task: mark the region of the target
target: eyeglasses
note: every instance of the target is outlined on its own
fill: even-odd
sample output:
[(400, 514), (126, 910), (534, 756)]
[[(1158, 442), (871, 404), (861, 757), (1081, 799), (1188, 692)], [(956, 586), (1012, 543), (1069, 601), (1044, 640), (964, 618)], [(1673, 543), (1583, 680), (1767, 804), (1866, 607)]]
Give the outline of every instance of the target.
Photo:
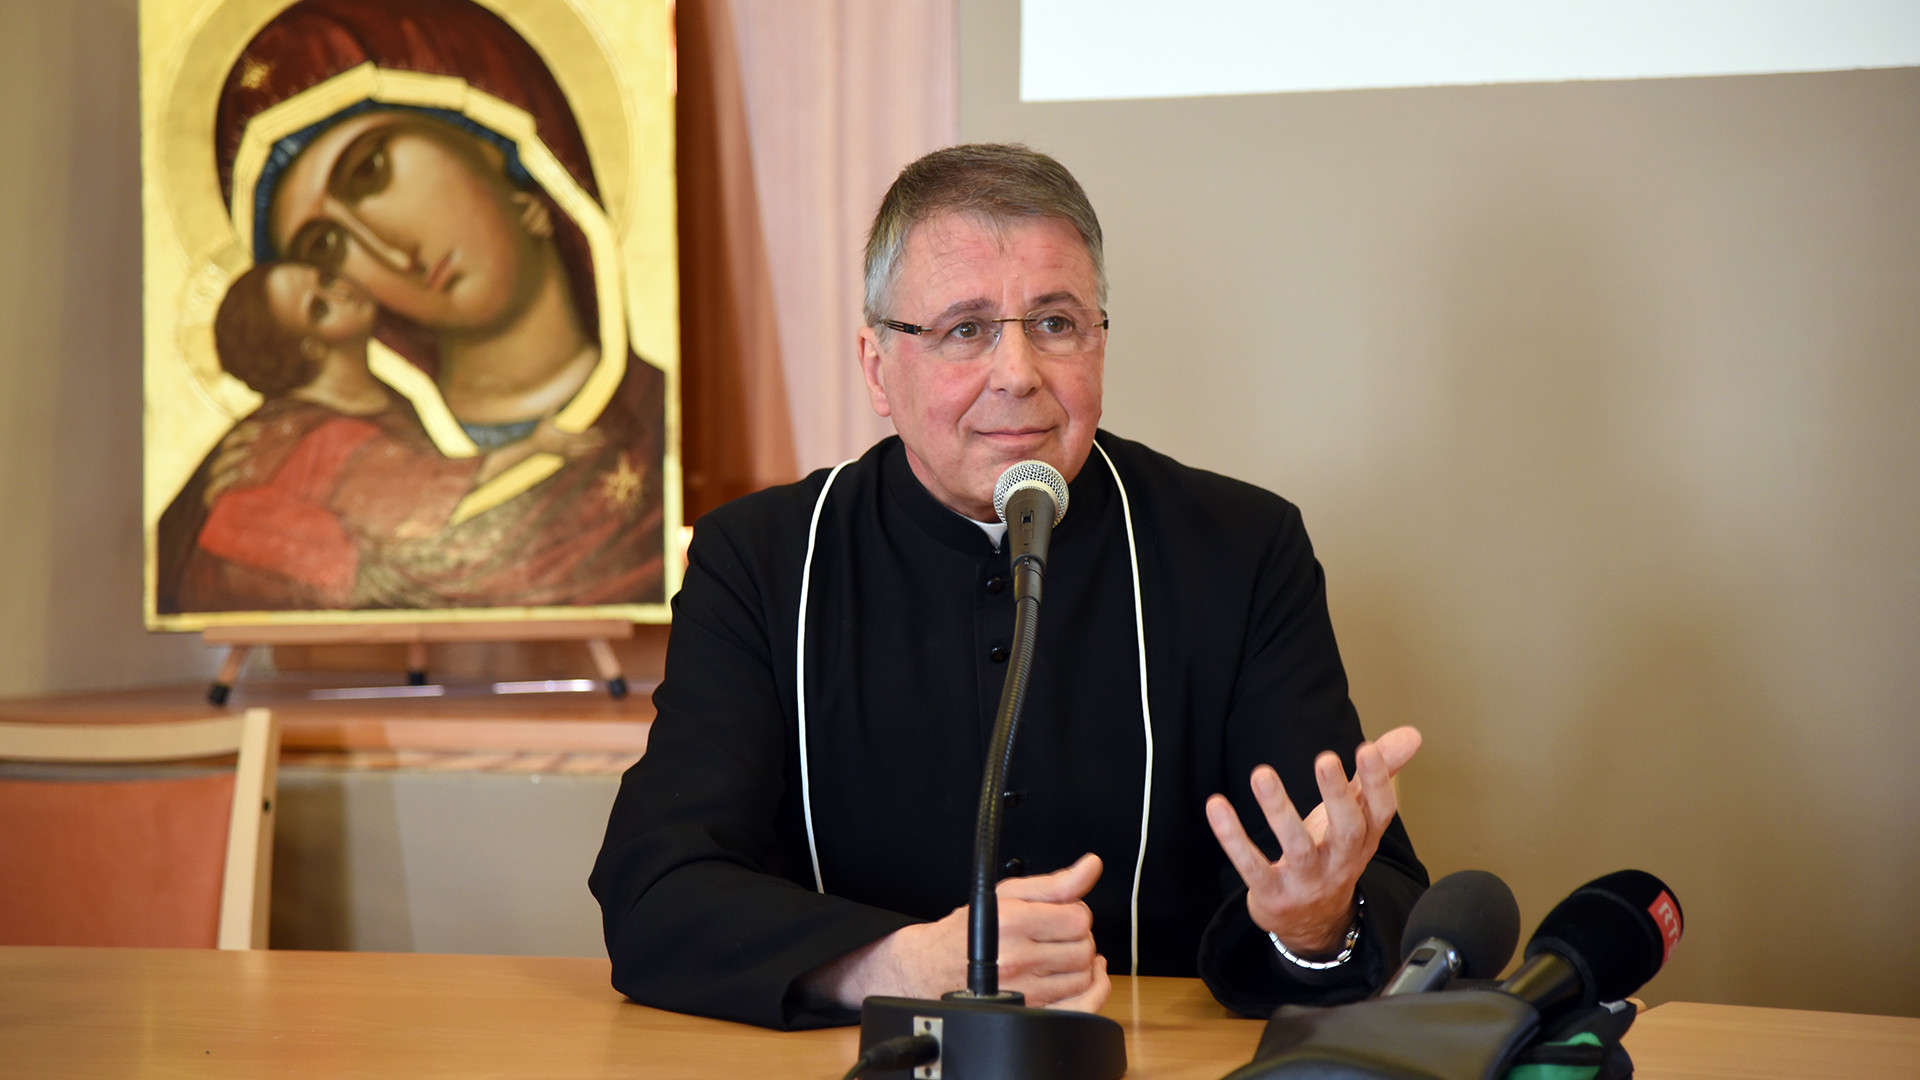
[(1035, 310), (1021, 317), (987, 318), (976, 315), (963, 315), (936, 326), (923, 326), (891, 319), (879, 319), (879, 324), (896, 331), (925, 338), (924, 347), (942, 360), (965, 361), (984, 356), (996, 347), (1005, 323), (1020, 323), (1028, 341), (1040, 353), (1063, 356), (1077, 355), (1092, 351), (1103, 341), (1110, 322), (1104, 311), (1078, 307), (1049, 307)]

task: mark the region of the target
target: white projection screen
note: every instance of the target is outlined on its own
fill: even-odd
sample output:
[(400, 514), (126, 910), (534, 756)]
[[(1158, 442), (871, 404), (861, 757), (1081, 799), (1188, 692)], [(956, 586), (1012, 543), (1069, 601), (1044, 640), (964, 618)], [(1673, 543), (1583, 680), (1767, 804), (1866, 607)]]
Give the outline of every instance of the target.
[(1021, 10), (1020, 95), (1027, 102), (1173, 97), (1417, 86), (1678, 77), (1920, 66), (1920, 0), (1270, 0), (1024, 0)]

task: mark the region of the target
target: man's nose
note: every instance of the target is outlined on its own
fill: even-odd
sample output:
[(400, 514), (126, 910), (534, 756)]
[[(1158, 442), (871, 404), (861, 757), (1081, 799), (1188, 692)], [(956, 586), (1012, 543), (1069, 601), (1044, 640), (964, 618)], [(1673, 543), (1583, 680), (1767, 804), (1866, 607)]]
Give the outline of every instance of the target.
[(349, 206), (329, 198), (327, 208), (328, 216), (341, 225), (353, 240), (379, 262), (397, 273), (409, 274), (419, 271), (418, 261), (413, 253), (396, 244), (390, 242), (364, 221)]
[(1024, 321), (1010, 320), (998, 324), (1000, 335), (992, 353), (991, 388), (1007, 392), (1019, 398), (1031, 392), (1041, 384), (1037, 352), (1026, 334)]

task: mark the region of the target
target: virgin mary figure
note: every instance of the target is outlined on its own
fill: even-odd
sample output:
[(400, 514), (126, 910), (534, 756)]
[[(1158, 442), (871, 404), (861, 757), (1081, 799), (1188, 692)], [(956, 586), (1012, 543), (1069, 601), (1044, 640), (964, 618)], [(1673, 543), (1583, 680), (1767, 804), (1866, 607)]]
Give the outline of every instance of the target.
[[(498, 16), (467, 0), (299, 0), (259, 30), (232, 67), (219, 100), (215, 146), (222, 193), (255, 263), (291, 259), (348, 280), (377, 305), (378, 374), (408, 400), (396, 406), (407, 425), (449, 458), (474, 457), (528, 439), (544, 422), (601, 436), (599, 451), (570, 458), (538, 453), (468, 493), (445, 526), (426, 536), (388, 531), (341, 508), (341, 523), (357, 548), (350, 608), (541, 607), (657, 603), (664, 601), (666, 378), (627, 347), (617, 253), (579, 125), (540, 55)], [(312, 407), (275, 412), (268, 424), (243, 425), (253, 440), (212, 452), (160, 519), (157, 596), (161, 613), (299, 608), (313, 602), (283, 542), (209, 550), (200, 540), (209, 507), (229, 491), (275, 483), (272, 465), (329, 416)], [(316, 482), (405, 500), (406, 474), (384, 477), (373, 455), (333, 462), (339, 473)]]

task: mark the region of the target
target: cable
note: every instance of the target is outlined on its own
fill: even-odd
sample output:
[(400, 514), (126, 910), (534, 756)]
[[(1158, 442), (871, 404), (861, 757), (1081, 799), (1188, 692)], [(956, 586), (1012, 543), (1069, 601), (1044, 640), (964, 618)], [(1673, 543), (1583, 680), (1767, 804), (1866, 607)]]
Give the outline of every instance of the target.
[(896, 1037), (874, 1045), (863, 1052), (842, 1080), (855, 1080), (866, 1069), (894, 1070), (916, 1068), (936, 1061), (940, 1053), (940, 1041), (932, 1035), (916, 1034)]

